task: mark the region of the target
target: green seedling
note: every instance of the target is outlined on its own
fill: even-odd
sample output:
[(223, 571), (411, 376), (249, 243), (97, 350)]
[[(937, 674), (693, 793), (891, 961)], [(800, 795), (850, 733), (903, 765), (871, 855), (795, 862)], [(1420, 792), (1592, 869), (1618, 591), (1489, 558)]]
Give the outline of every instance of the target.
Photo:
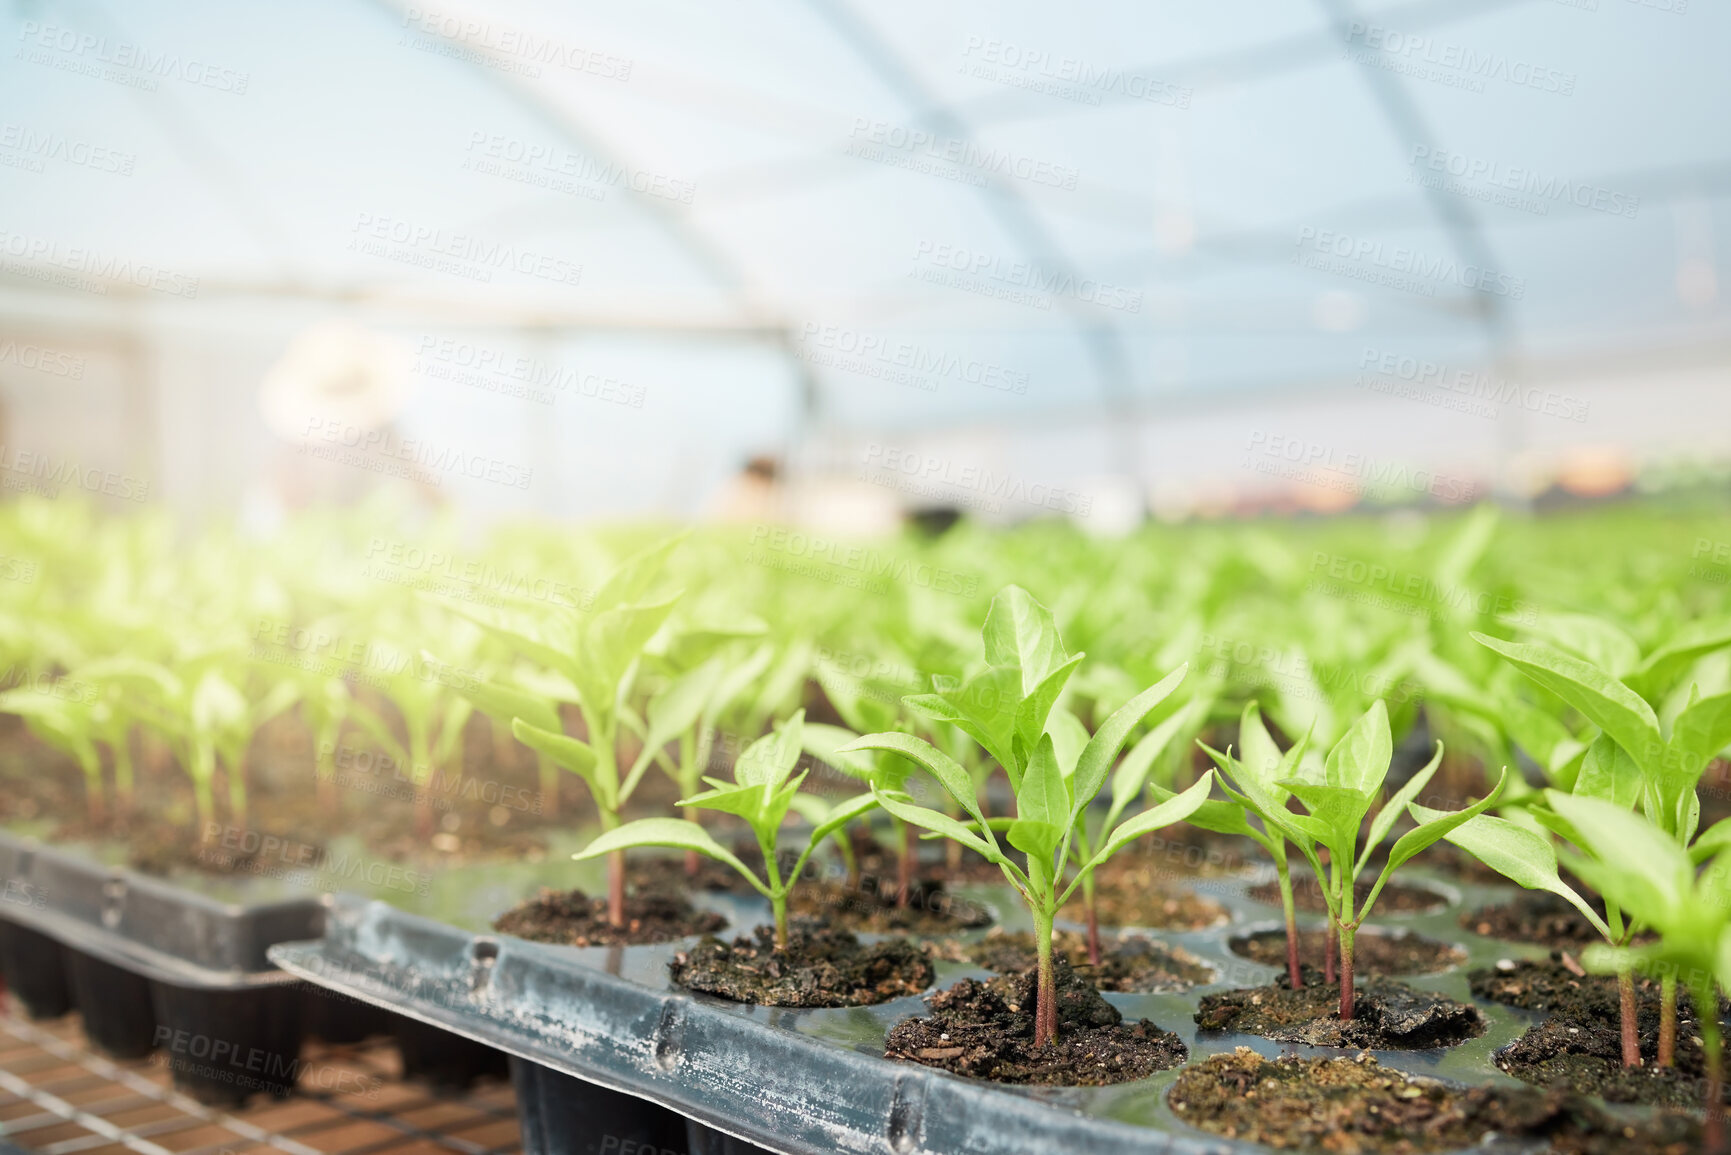
[[(651, 593), (678, 538), (672, 538), (631, 557), (613, 572), (585, 609), (557, 604), (542, 605), (535, 620), (463, 611), (524, 660), (544, 668), (575, 700), (584, 725), (584, 740), (565, 734), (562, 729), (518, 715), (513, 722), (514, 737), (556, 764), (579, 775), (588, 786), (605, 831), (620, 827), (621, 811), (654, 761), (658, 748), (647, 741), (622, 777), (617, 747), (623, 730), (628, 731), (629, 700), (644, 650), (672, 610), (677, 594), (652, 600)], [(616, 927), (625, 925), (625, 862), (622, 850), (608, 856), (608, 920)]]
[(103, 714), (109, 707), (92, 692), (80, 690), (76, 682), (68, 681), (63, 684), (26, 686), (0, 692), (0, 711), (21, 717), (27, 728), (42, 741), (72, 758), (77, 764), (84, 778), (87, 815), (93, 824), (102, 825), (107, 815), (102, 768), (97, 742), (104, 733)]
[[(1289, 985), (1295, 990), (1304, 986), (1298, 948), (1296, 908), (1287, 845), (1293, 842), (1307, 858), (1315, 855), (1315, 840), (1286, 822), (1290, 791), (1279, 783), (1296, 776), (1308, 745), (1308, 735), (1282, 755), (1263, 724), (1256, 702), (1245, 705), (1239, 728), (1240, 753), (1238, 757), (1203, 746), (1220, 771), (1222, 787), (1236, 805), (1211, 803), (1189, 819), (1191, 824), (1220, 833), (1246, 836), (1263, 847), (1274, 863), (1284, 915)], [(1257, 826), (1247, 822), (1247, 816), (1257, 818)]]
[[(938, 693), (908, 700), (909, 705), (956, 725), (975, 738), (1005, 768), (1016, 794), (1016, 815), (988, 821), (978, 807), (973, 779), (954, 758), (914, 735), (887, 732), (866, 735), (843, 749), (888, 751), (903, 756), (930, 774), (971, 820), (968, 824), (917, 803), (910, 794), (873, 787), (881, 806), (902, 821), (956, 841), (998, 866), (1024, 901), (1034, 924), (1038, 958), (1035, 1045), (1046, 1046), (1056, 1038), (1058, 1021), (1052, 934), (1058, 911), (1096, 869), (1137, 838), (1187, 818), (1208, 798), (1212, 771), (1180, 794), (1099, 831), (1097, 849), (1085, 860), (1078, 860), (1072, 849), (1086, 811), (1105, 784), (1112, 766), (1130, 735), (1184, 677), (1184, 667), (1140, 693), (1115, 712), (1080, 747), (1068, 737), (1063, 758), (1046, 724), (1061, 690), (1081, 658), (1066, 655), (1050, 612), (1022, 589), (1011, 586), (995, 597), (983, 630), (988, 671), (963, 684), (939, 684)], [(1006, 854), (996, 835), (999, 830), (1025, 860), (1019, 868)]]
[(681, 849), (714, 859), (733, 868), (772, 904), (775, 946), (785, 948), (788, 942), (788, 897), (810, 857), (825, 838), (878, 805), (872, 793), (860, 794), (828, 808), (812, 826), (805, 848), (784, 875), (777, 860), (777, 836), (795, 801), (807, 772), (793, 773), (802, 752), (803, 710), (744, 750), (734, 766), (734, 782), (705, 777), (710, 789), (681, 800), (679, 805), (737, 815), (751, 827), (763, 856), (764, 874), (760, 877), (693, 820), (662, 817), (639, 819), (605, 832), (574, 858), (579, 860), (622, 853), (628, 848), (656, 846)]
[[(1432, 760), (1389, 798), (1371, 821), (1361, 849), (1359, 843), (1367, 817), (1380, 798), (1392, 758), (1393, 746), (1386, 707), (1378, 700), (1349, 729), (1329, 753), (1319, 776), (1282, 778), (1276, 782), (1305, 807), (1306, 814), (1272, 809), (1258, 813), (1283, 829), (1308, 860), (1320, 883), (1339, 946), (1340, 1019), (1353, 1019), (1355, 1002), (1353, 946), (1355, 933), (1364, 922), (1389, 879), (1401, 865), (1463, 823), (1497, 803), (1507, 782), (1506, 770), (1488, 796), (1463, 809), (1424, 821), (1395, 841), (1363, 904), (1355, 907), (1356, 886), (1371, 857), (1434, 774), (1443, 755), (1440, 743)], [(1319, 848), (1328, 851), (1326, 878), (1320, 858)]]
[(1719, 990), (1731, 976), (1731, 939), (1727, 933), (1727, 860), (1718, 858), (1698, 876), (1695, 859), (1659, 826), (1610, 801), (1551, 793), (1548, 801), (1569, 831), (1567, 837), (1585, 853), (1568, 857), (1567, 865), (1606, 899), (1628, 910), (1641, 912), (1641, 923), (1658, 933), (1658, 942), (1636, 946), (1595, 946), (1583, 953), (1582, 964), (1589, 970), (1617, 975), (1620, 983), (1637, 970), (1664, 975), (1674, 983), (1679, 974), (1688, 982), (1703, 1047), (1707, 1075), (1703, 1092), (1707, 1151), (1724, 1151), (1722, 1040), (1719, 1025)]

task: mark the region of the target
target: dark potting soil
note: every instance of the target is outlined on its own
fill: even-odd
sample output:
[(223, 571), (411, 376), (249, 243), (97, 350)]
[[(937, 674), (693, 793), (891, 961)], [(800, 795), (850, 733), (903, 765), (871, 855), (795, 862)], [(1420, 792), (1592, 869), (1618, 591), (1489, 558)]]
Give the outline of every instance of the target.
[(1694, 1018), (1694, 1007), (1687, 994), (1679, 991), (1673, 1068), (1655, 1066), (1660, 1020), (1660, 988), (1655, 982), (1636, 980), (1637, 1033), (1644, 1066), (1626, 1069), (1622, 1063), (1619, 996), (1614, 976), (1580, 975), (1566, 965), (1562, 951), (1549, 960), (1500, 960), (1496, 967), (1473, 972), (1468, 978), (1474, 996), (1550, 1015), (1496, 1054), (1498, 1068), (1528, 1083), (1600, 1096), (1610, 1102), (1691, 1108), (1699, 1106), (1706, 1058)]
[[(1390, 881), (1378, 895), (1375, 912), (1380, 915), (1399, 913), (1426, 913), (1440, 908), (1448, 903), (1445, 896), (1426, 887)], [(1327, 913), (1327, 908), (1321, 889), (1311, 874), (1295, 874), (1292, 879), (1295, 908), (1310, 913)], [(1282, 904), (1277, 880), (1253, 885), (1246, 893), (1252, 900), (1278, 907)], [(1372, 889), (1373, 882), (1359, 882), (1354, 889), (1354, 909), (1359, 910)]]
[(615, 927), (608, 922), (606, 897), (590, 898), (581, 890), (557, 891), (545, 888), (534, 898), (522, 903), (494, 919), (493, 928), (499, 932), (534, 941), (574, 946), (642, 945), (670, 941), (693, 935), (712, 933), (725, 925), (727, 920), (712, 912), (698, 911), (681, 897), (663, 893), (643, 893), (626, 896), (624, 927)]
[(989, 925), (995, 920), (986, 906), (949, 893), (940, 882), (920, 881), (911, 887), (907, 905), (897, 905), (894, 882), (880, 889), (868, 875), (859, 886), (851, 886), (844, 881), (826, 880), (802, 882), (790, 896), (789, 913), (868, 933), (908, 933), (918, 935), (943, 935)]
[(804, 925), (791, 928), (786, 949), (775, 949), (773, 927), (759, 926), (752, 937), (738, 937), (730, 944), (708, 936), (689, 951), (677, 953), (669, 966), (673, 982), (686, 988), (740, 1002), (783, 1007), (839, 1007), (871, 1005), (923, 992), (930, 987), (936, 975), (929, 956), (917, 946), (901, 938), (865, 945), (848, 931)]
[[(1414, 934), (1360, 932), (1355, 935), (1354, 964), (1358, 974), (1409, 975), (1438, 973), (1466, 962), (1466, 952), (1453, 945)], [(1269, 930), (1231, 938), (1228, 946), (1237, 955), (1267, 965), (1284, 968), (1287, 963), (1287, 944), (1285, 930)], [(1326, 930), (1301, 930), (1298, 937), (1301, 968), (1322, 970), (1328, 936)]]
[[(1171, 883), (1168, 872), (1146, 861), (1132, 860), (1124, 868), (1096, 874), (1096, 904), (1098, 921), (1103, 925), (1184, 931), (1202, 929), (1225, 924), (1229, 913), (1220, 903), (1197, 894), (1185, 885)], [(1079, 892), (1062, 910), (1062, 918), (1076, 922), (1085, 922), (1086, 914)]]
[(1487, 1026), (1478, 1009), (1433, 992), (1421, 991), (1382, 976), (1371, 976), (1356, 985), (1355, 1014), (1350, 1022), (1339, 1019), (1339, 984), (1312, 983), (1296, 991), (1287, 987), (1284, 972), (1274, 984), (1204, 995), (1194, 1019), (1203, 1031), (1234, 1031), (1258, 1035), (1278, 1041), (1323, 1046), (1380, 1049), (1425, 1049), (1457, 1045), (1483, 1033)]
[[(1177, 992), (1214, 979), (1214, 969), (1187, 952), (1140, 935), (1102, 938), (1102, 962), (1097, 968), (1089, 964), (1086, 939), (1081, 932), (1059, 931), (1054, 938), (1055, 953), (1063, 955), (1081, 977), (1091, 982), (1098, 990), (1124, 993)], [(1003, 932), (996, 930), (964, 949), (967, 960), (1000, 973), (1015, 973), (1032, 969), (1037, 963), (1037, 948), (1032, 932)]]
[(1557, 895), (1543, 891), (1521, 891), (1506, 902), (1488, 905), (1477, 910), (1462, 913), (1458, 921), (1464, 929), (1483, 936), (1573, 950), (1602, 941), (1602, 936), (1575, 907)]
[(1032, 970), (985, 980), (964, 979), (946, 990), (927, 996), (930, 1017), (903, 1020), (888, 1033), (885, 1058), (932, 1066), (958, 1074), (1002, 1083), (1056, 1085), (1104, 1085), (1136, 1080), (1183, 1063), (1189, 1054), (1182, 1040), (1145, 1019), (1129, 1024), (1089, 981), (1058, 956), (1055, 961), (1059, 1025), (1055, 1044), (1038, 1049), (1032, 1045), (1037, 978)]
[(1549, 1141), (1551, 1151), (1571, 1155), (1680, 1155), (1700, 1151), (1702, 1126), (1690, 1116), (1670, 1112), (1636, 1122), (1614, 1118), (1583, 1097), (1524, 1088), (1478, 1087), (1462, 1089), (1381, 1067), (1373, 1057), (1310, 1059), (1287, 1055), (1272, 1061), (1245, 1047), (1186, 1066), (1167, 1098), (1175, 1114), (1187, 1124), (1219, 1135), (1282, 1149), (1309, 1149), (1348, 1155), (1371, 1152), (1398, 1155), (1477, 1147), (1490, 1136)]

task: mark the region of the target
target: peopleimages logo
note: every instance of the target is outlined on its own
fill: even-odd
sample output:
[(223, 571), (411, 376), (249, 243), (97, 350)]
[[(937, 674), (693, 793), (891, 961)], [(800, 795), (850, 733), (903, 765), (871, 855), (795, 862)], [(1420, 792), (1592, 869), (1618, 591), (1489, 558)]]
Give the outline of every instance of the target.
[(1409, 160), (1416, 181), (1426, 186), (1486, 200), (1480, 193), (1511, 193), (1510, 207), (1525, 208), (1519, 197), (1530, 198), (1539, 215), (1547, 215), (1549, 203), (1567, 203), (1582, 209), (1633, 218), (1639, 213), (1640, 198), (1587, 182), (1575, 181), (1522, 166), (1509, 166), (1500, 162), (1420, 144), (1413, 147)]
[(1481, 92), (1484, 81), (1498, 81), (1560, 95), (1573, 95), (1577, 75), (1501, 54), (1365, 22), (1352, 21), (1347, 30), (1348, 57), (1352, 57), (1355, 46), (1363, 53), (1360, 62), (1372, 62), (1381, 59), (1400, 62), (1408, 66), (1438, 69), (1478, 85)]
[(532, 480), (533, 469), (478, 454), (473, 454), (424, 439), (401, 437), (387, 429), (364, 428), (339, 421), (314, 417), (308, 419), (301, 451), (311, 456), (342, 460), (341, 451), (349, 451), (358, 457), (352, 464), (363, 464), (368, 461), (403, 464), (433, 471), (431, 475), (450, 474), (526, 489)]
[[(1451, 367), (1446, 364), (1366, 346), (1361, 355), (1360, 369), (1416, 386), (1432, 388), (1474, 400), (1521, 408), (1529, 412), (1579, 422), (1587, 421), (1590, 403), (1570, 395), (1520, 384), (1477, 370)], [(1391, 392), (1375, 380), (1361, 375), (1358, 386), (1378, 392)]]
[(1388, 283), (1402, 288), (1402, 280), (1419, 286), (1421, 292), (1430, 287), (1424, 282), (1441, 282), (1518, 301), (1525, 298), (1526, 280), (1471, 263), (1463, 264), (1450, 257), (1436, 257), (1412, 248), (1386, 245), (1381, 241), (1333, 230), (1304, 226), (1296, 236), (1294, 264), (1370, 279), (1390, 278)]
[(1143, 293), (1106, 282), (1055, 271), (1025, 260), (1007, 260), (995, 254), (950, 244), (919, 240), (916, 244), (914, 275), (925, 273), (928, 280), (974, 291), (984, 282), (1002, 289), (987, 289), (988, 295), (1004, 297), (1049, 310), (1052, 297), (1064, 297), (1118, 311), (1141, 313)]

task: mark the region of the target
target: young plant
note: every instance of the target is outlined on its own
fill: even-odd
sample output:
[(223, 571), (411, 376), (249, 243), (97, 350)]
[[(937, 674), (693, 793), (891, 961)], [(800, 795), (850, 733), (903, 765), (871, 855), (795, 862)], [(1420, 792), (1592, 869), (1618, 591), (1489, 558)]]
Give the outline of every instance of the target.
[[(1211, 705), (1207, 699), (1192, 698), (1156, 725), (1130, 749), (1113, 773), (1111, 801), (1102, 820), (1091, 830), (1086, 806), (1079, 813), (1070, 851), (1078, 868), (1090, 860), (1105, 834), (1116, 827), (1125, 810), (1141, 798), (1145, 788), (1153, 791), (1158, 802), (1174, 797), (1165, 787), (1148, 782), (1159, 756), (1175, 745), (1184, 749)], [(1073, 764), (1089, 738), (1086, 728), (1066, 710), (1054, 711), (1052, 731), (1062, 764)], [(1102, 957), (1094, 873), (1088, 871), (1081, 880), (1081, 896), (1085, 919), (1087, 952), (1090, 965), (1100, 966)], [(1186, 677), (1187, 667), (1180, 667), (1155, 687), (1167, 686), (1169, 693)], [(1224, 803), (1207, 802), (1190, 819), (1196, 825), (1199, 814), (1212, 808), (1233, 809)], [(1060, 735), (1066, 744), (1059, 747)]]
[[(584, 724), (585, 741), (519, 715), (512, 724), (516, 739), (585, 779), (605, 830), (620, 827), (620, 813), (653, 761), (657, 749), (646, 742), (623, 778), (619, 771), (618, 745), (631, 691), (644, 650), (672, 610), (677, 594), (655, 600), (649, 598), (669, 553), (680, 539), (674, 537), (629, 558), (609, 577), (584, 610), (559, 604), (545, 605), (537, 622), (464, 612), (521, 657), (543, 667), (574, 695)], [(625, 862), (622, 848), (609, 855), (608, 921), (617, 928), (625, 925)]]
[[(1339, 946), (1340, 1019), (1354, 1018), (1355, 993), (1353, 969), (1353, 938), (1395, 870), (1451, 831), (1498, 802), (1507, 781), (1506, 769), (1487, 797), (1463, 809), (1426, 820), (1396, 840), (1362, 905), (1355, 906), (1357, 882), (1375, 850), (1435, 773), (1443, 754), (1440, 742), (1430, 762), (1389, 798), (1371, 821), (1361, 850), (1359, 844), (1367, 816), (1380, 798), (1394, 750), (1386, 708), (1379, 699), (1349, 729), (1328, 755), (1319, 777), (1290, 777), (1276, 781), (1305, 807), (1306, 814), (1271, 809), (1258, 814), (1297, 836), (1293, 839), (1319, 879)], [(1317, 848), (1328, 850), (1326, 878)]]
[[(1052, 924), (1075, 891), (1104, 862), (1138, 838), (1186, 819), (1207, 799), (1214, 773), (1208, 771), (1188, 790), (1101, 831), (1098, 848), (1085, 862), (1076, 862), (1070, 849), (1085, 812), (1101, 789), (1123, 743), (1184, 675), (1182, 668), (1116, 710), (1072, 759), (1060, 760), (1050, 732), (1036, 731), (1030, 744), (1021, 731), (980, 731), (1018, 754), (1007, 767), (1016, 788), (1016, 817), (987, 823), (966, 770), (939, 748), (909, 734), (868, 734), (851, 745), (852, 750), (885, 750), (903, 755), (930, 774), (972, 820), (970, 825), (917, 803), (908, 794), (871, 790), (884, 808), (905, 822), (955, 840), (998, 867), (1028, 907), (1039, 958), (1033, 1032), (1034, 1046), (1045, 1046), (1058, 1037), (1058, 987), (1052, 961)], [(1075, 667), (1056, 644), (1058, 633), (1049, 616), (1018, 613), (1011, 628), (1019, 631), (1012, 651), (994, 645), (988, 616), (987, 656), (1019, 656), (1037, 688), (1048, 679), (1039, 672), (1058, 660), (1066, 674)], [(1006, 842), (1026, 857), (1019, 869), (996, 840), (994, 825), (1006, 829)], [(1022, 593), (1018, 603), (1040, 605)]]
[(635, 820), (605, 832), (573, 858), (580, 860), (621, 853), (628, 848), (654, 846), (681, 849), (703, 855), (732, 867), (769, 901), (773, 910), (775, 946), (784, 949), (788, 943), (788, 897), (814, 850), (830, 835), (878, 804), (872, 793), (859, 794), (829, 808), (812, 827), (805, 848), (784, 876), (777, 859), (777, 835), (794, 803), (807, 772), (793, 773), (802, 751), (803, 710), (747, 748), (735, 763), (733, 782), (705, 777), (710, 789), (681, 800), (681, 806), (735, 814), (752, 828), (763, 857), (765, 874), (760, 877), (693, 820), (662, 817)]
[[(1295, 777), (1308, 746), (1308, 734), (1283, 755), (1263, 725), (1256, 702), (1245, 705), (1239, 728), (1240, 756), (1234, 758), (1230, 749), (1224, 754), (1202, 745), (1220, 771), (1222, 788), (1236, 805), (1212, 803), (1190, 819), (1191, 824), (1220, 833), (1244, 835), (1265, 848), (1274, 864), (1283, 908), (1287, 948), (1288, 981), (1294, 991), (1304, 986), (1299, 956), (1296, 910), (1287, 845), (1292, 841), (1307, 858), (1315, 855), (1315, 840), (1288, 823), (1290, 791), (1279, 783)], [(1245, 818), (1253, 815), (1259, 823), (1253, 827)], [(1126, 764), (1137, 755), (1134, 749)]]
[(1548, 800), (1570, 831), (1568, 836), (1587, 856), (1570, 855), (1567, 865), (1611, 903), (1641, 914), (1641, 922), (1658, 933), (1658, 942), (1639, 946), (1594, 946), (1584, 952), (1582, 962), (1591, 971), (1616, 974), (1620, 981), (1637, 970), (1685, 976), (1694, 1005), (1707, 1073), (1703, 1093), (1706, 1116), (1706, 1150), (1723, 1151), (1723, 1056), (1719, 1022), (1719, 990), (1731, 960), (1731, 942), (1728, 938), (1724, 866), (1718, 861), (1698, 877), (1693, 858), (1658, 826), (1611, 802), (1575, 796), (1555, 795)]
[(68, 682), (63, 690), (55, 682), (55, 689), (45, 685), (30, 685), (0, 692), (0, 712), (18, 715), (36, 737), (73, 758), (84, 776), (87, 816), (93, 824), (100, 825), (106, 818), (105, 793), (101, 762), (96, 743), (101, 733), (101, 713), (106, 703), (80, 693), (76, 685)]

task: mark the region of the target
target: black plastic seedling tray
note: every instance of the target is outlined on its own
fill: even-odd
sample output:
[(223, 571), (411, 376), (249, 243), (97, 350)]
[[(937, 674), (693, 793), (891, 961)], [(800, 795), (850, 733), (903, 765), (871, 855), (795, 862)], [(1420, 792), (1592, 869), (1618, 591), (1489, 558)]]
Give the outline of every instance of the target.
[(316, 893), (245, 904), (226, 900), (0, 831), (0, 961), (10, 991), (32, 1017), (55, 1017), (77, 1006), (91, 1042), (117, 1057), (136, 1058), (160, 1047), (167, 1054), (176, 1086), (207, 1103), (234, 1103), (256, 1090), (283, 1092), (294, 1083), (304, 1021), (300, 1006), (308, 988), (272, 965), (265, 952), (272, 943), (319, 933), (326, 906)]
[[(1116, 1155), (1124, 1151), (1223, 1152), (1262, 1150), (1192, 1129), (1170, 1113), (1165, 1100), (1177, 1070), (1130, 1084), (1097, 1088), (1020, 1088), (997, 1085), (881, 1058), (884, 1035), (894, 1022), (926, 1010), (916, 997), (867, 1008), (810, 1010), (752, 1007), (683, 991), (669, 984), (667, 962), (679, 945), (570, 949), (485, 933), (485, 920), (465, 919), (468, 929), (376, 902), (339, 898), (330, 911), (323, 939), (272, 947), (271, 958), (306, 979), (500, 1049), (513, 1056), (526, 1151), (538, 1155), (619, 1151), (628, 1137), (642, 1150), (777, 1151), (788, 1155), (950, 1153), (977, 1155)], [(1227, 924), (1194, 932), (1152, 932), (1213, 966), (1216, 981), (1181, 993), (1107, 995), (1128, 1018), (1146, 1017), (1183, 1037), (1195, 1059), (1242, 1045), (1272, 1056), (1291, 1049), (1250, 1034), (1198, 1034), (1192, 1017), (1201, 993), (1269, 982), (1276, 970), (1231, 954), (1230, 937), (1279, 925), (1279, 910), (1248, 898), (1249, 878), (1187, 879), (1183, 882), (1226, 907)], [(1441, 904), (1430, 912), (1377, 919), (1387, 929), (1408, 929), (1462, 946), (1468, 961), (1450, 971), (1405, 980), (1471, 1002), (1465, 972), (1504, 957), (1538, 957), (1544, 951), (1467, 934), (1455, 922), (1460, 906), (1507, 896), (1507, 888), (1462, 886), (1423, 875), (1415, 880), (1436, 890)], [(1480, 1003), (1489, 1030), (1477, 1039), (1445, 1051), (1376, 1053), (1387, 1066), (1466, 1084), (1513, 1083), (1490, 1059), (1533, 1021), (1521, 1012)], [(695, 901), (728, 915), (736, 934), (766, 919), (762, 903), (704, 894)], [(1005, 887), (963, 887), (959, 892), (991, 906), (1008, 930), (1026, 929)], [(669, 1142), (665, 1109), (696, 1123), (684, 1146)], [(940, 963), (936, 986), (986, 972), (967, 964)], [(1307, 1054), (1353, 1054), (1324, 1048), (1300, 1048)], [(478, 892), (499, 898), (498, 886), (478, 885)]]

